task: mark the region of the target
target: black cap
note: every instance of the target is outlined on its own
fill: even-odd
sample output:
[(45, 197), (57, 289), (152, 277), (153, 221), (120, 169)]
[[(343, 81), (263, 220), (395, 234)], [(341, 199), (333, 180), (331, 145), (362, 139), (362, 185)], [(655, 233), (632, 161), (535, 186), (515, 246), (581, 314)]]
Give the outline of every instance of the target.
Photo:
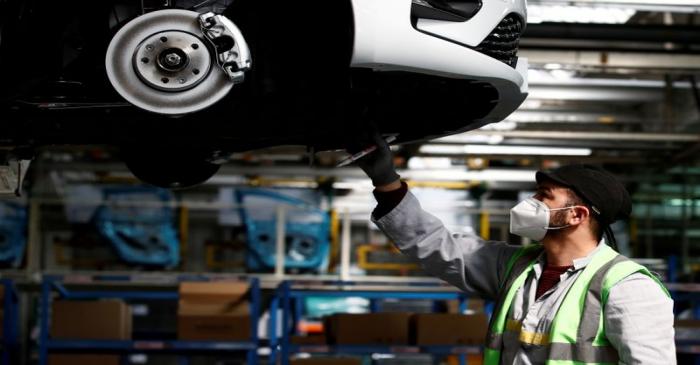
[(545, 180), (550, 180), (571, 189), (587, 203), (590, 204), (594, 216), (602, 226), (606, 227), (618, 220), (628, 218), (631, 213), (631, 200), (629, 194), (624, 186), (615, 176), (599, 167), (591, 165), (574, 164), (561, 167), (549, 172), (537, 171), (536, 180), (538, 184)]

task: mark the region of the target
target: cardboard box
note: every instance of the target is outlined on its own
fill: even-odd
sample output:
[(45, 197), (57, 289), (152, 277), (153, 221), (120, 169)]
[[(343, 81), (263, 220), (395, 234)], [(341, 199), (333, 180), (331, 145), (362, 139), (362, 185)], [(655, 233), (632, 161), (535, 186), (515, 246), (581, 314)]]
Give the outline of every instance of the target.
[(290, 359), (290, 365), (362, 365), (362, 360), (359, 358), (353, 358), (331, 357), (318, 357), (316, 358), (294, 359)]
[(250, 339), (252, 326), (250, 315), (250, 306), (245, 297), (249, 288), (248, 283), (230, 282), (192, 282), (190, 283), (181, 283), (179, 292), (181, 297), (178, 306), (178, 339), (185, 340), (212, 340), (245, 341)]
[(407, 345), (409, 342), (409, 321), (411, 317), (411, 313), (400, 313), (395, 313), (346, 314), (337, 314), (324, 318), (324, 325), (329, 344), (366, 345)]
[(675, 338), (683, 340), (692, 340), (700, 338), (700, 320), (696, 319), (676, 319), (674, 327), (675, 327)]
[(127, 304), (120, 300), (79, 301), (65, 300), (58, 300), (53, 302), (52, 308), (50, 334), (53, 339), (83, 339), (106, 340), (126, 340), (131, 339), (132, 325), (132, 317), (130, 308)]
[(120, 359), (119, 355), (106, 355), (84, 354), (51, 354), (48, 358), (48, 365), (120, 365)]
[[(483, 354), (467, 354), (466, 363), (470, 365), (483, 365)], [(447, 365), (459, 365), (459, 357), (455, 355), (450, 355), (447, 359)]]
[(700, 320), (696, 319), (676, 319), (675, 322), (674, 327), (681, 328), (693, 328), (700, 329)]
[[(484, 300), (476, 298), (470, 298), (467, 302), (467, 309), (468, 313), (479, 313), (484, 312), (485, 304)], [(452, 313), (459, 314), (459, 301), (455, 300), (448, 300), (447, 303), (447, 313)]]
[(179, 294), (180, 300), (184, 300), (189, 302), (218, 303), (226, 302), (228, 303), (233, 302), (234, 303), (243, 301), (249, 289), (249, 285), (247, 282), (220, 281), (216, 282), (182, 282), (179, 286)]
[(425, 314), (415, 314), (411, 319), (411, 325), (412, 343), (419, 346), (442, 345), (484, 345), (488, 324), (487, 318), (485, 314), (466, 315), (456, 314), (443, 314), (427, 313)]
[(181, 301), (178, 311), (178, 339), (183, 340), (215, 340), (244, 341), (251, 338), (251, 321), (248, 304), (234, 306), (200, 305), (193, 304)]

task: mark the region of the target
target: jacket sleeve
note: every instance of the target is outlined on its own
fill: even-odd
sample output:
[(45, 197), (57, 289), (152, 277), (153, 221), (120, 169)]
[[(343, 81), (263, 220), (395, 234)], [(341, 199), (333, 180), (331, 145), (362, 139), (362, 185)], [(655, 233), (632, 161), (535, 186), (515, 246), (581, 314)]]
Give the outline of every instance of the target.
[(379, 219), (372, 217), (372, 221), (391, 239), (400, 251), (416, 260), (426, 273), (438, 277), (468, 293), (487, 299), (495, 299), (507, 260), (520, 246), (512, 246), (502, 242), (488, 242), (473, 234), (452, 233), (448, 231), (440, 220), (423, 210), (415, 196), (409, 190), (397, 206)]
[(647, 365), (676, 365), (674, 330), (673, 300), (666, 295), (655, 281), (641, 273), (634, 273), (611, 288), (605, 307), (605, 325), (606, 335), (613, 346), (617, 349), (620, 359), (619, 364), (624, 365), (642, 364)]

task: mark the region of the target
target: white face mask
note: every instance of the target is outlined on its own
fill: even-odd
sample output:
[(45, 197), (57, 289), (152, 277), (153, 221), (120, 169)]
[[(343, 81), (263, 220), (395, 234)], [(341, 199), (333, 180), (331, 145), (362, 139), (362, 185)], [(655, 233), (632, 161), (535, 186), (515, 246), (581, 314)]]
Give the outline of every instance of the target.
[(572, 206), (561, 208), (550, 209), (546, 204), (541, 201), (534, 198), (527, 198), (519, 203), (510, 210), (510, 233), (538, 241), (544, 238), (548, 230), (553, 230), (566, 228), (571, 225), (556, 227), (549, 227), (550, 212), (574, 208), (577, 206)]

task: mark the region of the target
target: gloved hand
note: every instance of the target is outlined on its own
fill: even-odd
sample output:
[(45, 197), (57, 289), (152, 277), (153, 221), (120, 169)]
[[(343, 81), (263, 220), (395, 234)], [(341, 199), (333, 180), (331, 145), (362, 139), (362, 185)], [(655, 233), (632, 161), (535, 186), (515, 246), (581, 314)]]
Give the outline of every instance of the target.
[(400, 176), (396, 173), (393, 161), (393, 156), (388, 144), (376, 130), (370, 130), (365, 132), (357, 133), (345, 149), (351, 154), (357, 153), (373, 145), (378, 146), (374, 151), (355, 161), (356, 165), (360, 167), (367, 175), (371, 179), (374, 186), (383, 186), (399, 180)]

